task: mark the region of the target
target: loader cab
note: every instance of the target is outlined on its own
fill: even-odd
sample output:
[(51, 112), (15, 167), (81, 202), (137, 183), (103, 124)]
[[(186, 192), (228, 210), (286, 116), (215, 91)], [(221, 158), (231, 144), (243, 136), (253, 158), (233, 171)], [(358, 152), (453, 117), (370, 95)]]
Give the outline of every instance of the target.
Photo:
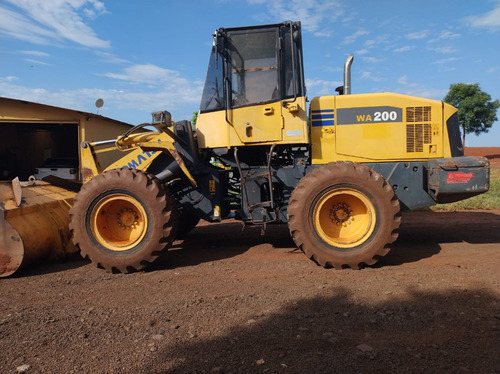
[(280, 24), (248, 27), (218, 29), (214, 35), (213, 45), (197, 123), (198, 137), (201, 148), (210, 148), (272, 143), (305, 143), (308, 139), (305, 100), (305, 89), (302, 56), (300, 22), (288, 22)]

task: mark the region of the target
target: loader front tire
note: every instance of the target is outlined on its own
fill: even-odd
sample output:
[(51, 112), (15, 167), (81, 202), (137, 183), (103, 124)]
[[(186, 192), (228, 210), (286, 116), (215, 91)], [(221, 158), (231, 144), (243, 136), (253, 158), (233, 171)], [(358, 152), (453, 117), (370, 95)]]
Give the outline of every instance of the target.
[(88, 257), (94, 264), (111, 272), (121, 272), (126, 273), (142, 269), (156, 260), (175, 238), (178, 220), (178, 214), (175, 200), (168, 190), (164, 188), (154, 176), (138, 170), (124, 168), (107, 171), (96, 176), (84, 185), (75, 198), (74, 204), (70, 212), (70, 228), (73, 234), (74, 243), (79, 247), (83, 258)]
[(401, 219), (399, 202), (392, 188), (380, 174), (365, 165), (351, 162), (336, 162), (318, 167), (304, 177), (298, 184), (292, 193), (288, 209), (288, 223), (292, 237), (298, 247), (310, 258), (320, 265), (337, 269), (348, 267), (358, 269), (366, 265), (372, 265), (389, 252), (391, 243), (397, 239)]

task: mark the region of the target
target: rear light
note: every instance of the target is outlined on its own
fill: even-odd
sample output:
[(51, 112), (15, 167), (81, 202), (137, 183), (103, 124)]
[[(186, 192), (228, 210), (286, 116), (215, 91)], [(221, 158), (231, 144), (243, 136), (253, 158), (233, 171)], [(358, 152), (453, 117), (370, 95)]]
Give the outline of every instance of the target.
[(39, 170), (37, 169), (35, 169), (35, 174), (39, 174)]

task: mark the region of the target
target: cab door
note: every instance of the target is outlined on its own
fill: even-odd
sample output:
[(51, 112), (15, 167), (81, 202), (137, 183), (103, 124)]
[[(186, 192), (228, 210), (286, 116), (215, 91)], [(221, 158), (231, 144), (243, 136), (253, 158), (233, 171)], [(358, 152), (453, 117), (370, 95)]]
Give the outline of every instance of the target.
[(282, 140), (283, 124), (281, 113), (280, 88), (280, 68), (279, 64), (280, 48), (279, 28), (275, 27), (258, 29), (232, 30), (227, 33), (227, 45), (228, 55), (226, 75), (228, 88), (230, 92), (230, 109), (227, 114), (228, 121), (233, 127), (237, 139), (231, 139), (231, 145), (236, 142), (247, 143), (278, 142)]

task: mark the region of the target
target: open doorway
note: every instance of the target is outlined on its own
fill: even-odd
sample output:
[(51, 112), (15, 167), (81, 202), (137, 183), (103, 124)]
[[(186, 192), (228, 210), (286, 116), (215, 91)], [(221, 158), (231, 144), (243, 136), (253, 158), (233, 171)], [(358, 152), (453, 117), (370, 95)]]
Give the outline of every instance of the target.
[(73, 160), (78, 167), (78, 123), (0, 123), (0, 180), (7, 180), (17, 177), (21, 180), (28, 180), (29, 176), (35, 174), (36, 169), (42, 166), (50, 159), (56, 159)]

